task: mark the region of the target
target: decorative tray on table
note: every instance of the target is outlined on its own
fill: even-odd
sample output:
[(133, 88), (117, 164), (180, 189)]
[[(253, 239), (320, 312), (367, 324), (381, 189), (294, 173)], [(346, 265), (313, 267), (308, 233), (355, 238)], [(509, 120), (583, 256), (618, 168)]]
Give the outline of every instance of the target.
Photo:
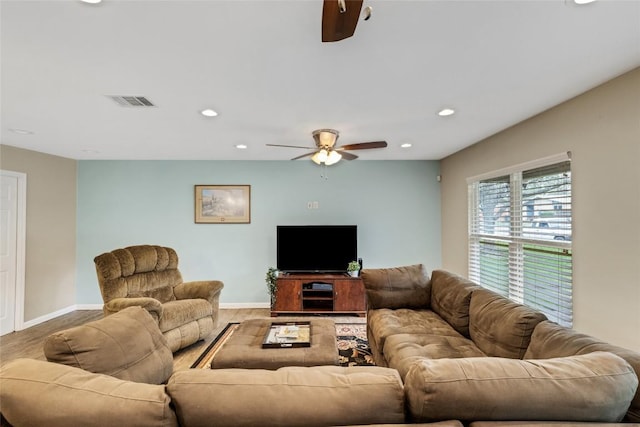
[(270, 327), (266, 335), (261, 348), (281, 348), (304, 347), (310, 347), (310, 332), (311, 326), (309, 321), (301, 321), (297, 322), (273, 322)]

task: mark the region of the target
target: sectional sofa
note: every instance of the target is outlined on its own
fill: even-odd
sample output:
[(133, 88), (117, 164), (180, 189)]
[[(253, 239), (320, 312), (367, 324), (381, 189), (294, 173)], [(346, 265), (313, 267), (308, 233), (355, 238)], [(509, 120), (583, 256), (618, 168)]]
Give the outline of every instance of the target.
[(485, 420), (547, 420), (600, 422), (622, 420), (640, 423), (640, 394), (637, 377), (640, 372), (640, 353), (614, 346), (548, 321), (545, 315), (530, 308), (516, 303), (455, 274), (441, 270), (433, 271), (430, 278), (422, 264), (397, 268), (362, 270), (362, 276), (368, 299), (367, 326), (368, 339), (377, 365), (396, 369), (404, 382), (408, 413), (414, 421), (429, 421), (452, 418), (464, 421)]
[(288, 367), (273, 371), (234, 369), (173, 371), (172, 352), (153, 318), (143, 308), (131, 307), (100, 320), (51, 335), (43, 345), (48, 362), (22, 358), (8, 363), (0, 371), (0, 413), (5, 424), (16, 426), (178, 426), (310, 426), (411, 424), (444, 427), (483, 427), (519, 425), (576, 426), (588, 420), (590, 426), (638, 422), (637, 370), (640, 365), (640, 355), (604, 343), (550, 323), (541, 314), (492, 294), (453, 274), (436, 270), (430, 279), (421, 265), (362, 271), (369, 300), (369, 339), (379, 366), (346, 368), (332, 366)]

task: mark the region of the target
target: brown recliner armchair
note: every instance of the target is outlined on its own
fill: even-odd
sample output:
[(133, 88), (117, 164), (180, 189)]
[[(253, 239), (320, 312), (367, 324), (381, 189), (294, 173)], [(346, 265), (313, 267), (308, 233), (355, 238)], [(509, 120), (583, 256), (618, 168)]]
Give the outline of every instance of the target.
[(219, 297), (224, 284), (220, 281), (205, 281), (183, 282), (178, 267), (178, 256), (173, 249), (159, 246), (139, 245), (114, 250), (100, 255), (94, 258), (99, 283), (104, 304), (103, 309), (105, 317), (131, 306), (140, 306), (146, 309), (154, 318), (173, 352), (197, 342), (211, 333), (216, 325), (219, 311)]

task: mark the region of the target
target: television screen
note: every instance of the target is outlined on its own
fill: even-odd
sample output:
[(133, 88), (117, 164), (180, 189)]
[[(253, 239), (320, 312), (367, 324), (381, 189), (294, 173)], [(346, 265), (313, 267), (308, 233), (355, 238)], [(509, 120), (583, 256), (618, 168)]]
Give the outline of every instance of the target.
[(286, 272), (311, 273), (319, 272), (326, 273), (332, 273), (345, 272), (350, 261), (357, 260), (357, 225), (282, 225), (277, 227), (277, 269)]

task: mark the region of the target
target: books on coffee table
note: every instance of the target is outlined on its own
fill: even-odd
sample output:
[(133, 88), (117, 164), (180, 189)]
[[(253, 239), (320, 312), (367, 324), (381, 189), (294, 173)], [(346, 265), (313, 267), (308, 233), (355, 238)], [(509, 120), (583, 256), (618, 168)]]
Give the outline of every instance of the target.
[(299, 322), (273, 322), (268, 330), (263, 342), (262, 348), (282, 348), (305, 347), (310, 347), (310, 322), (306, 321)]

